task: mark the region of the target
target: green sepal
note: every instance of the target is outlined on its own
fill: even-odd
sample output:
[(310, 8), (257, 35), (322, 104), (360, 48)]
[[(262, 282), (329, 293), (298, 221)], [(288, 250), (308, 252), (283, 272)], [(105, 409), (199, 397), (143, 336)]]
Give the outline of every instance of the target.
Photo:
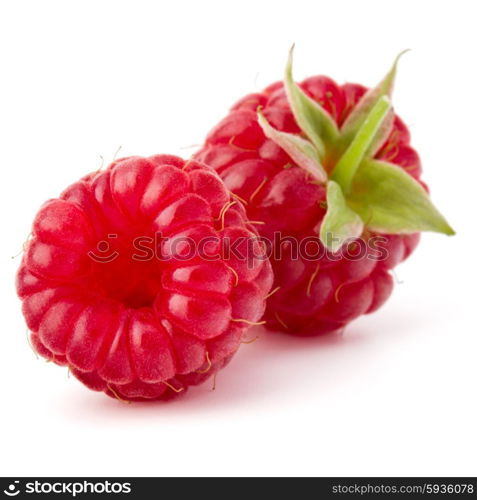
[(280, 131), (271, 126), (259, 108), (257, 111), (258, 118), (258, 122), (262, 129), (266, 137), (270, 139), (279, 146), (302, 168), (313, 176), (317, 180), (323, 183), (327, 181), (327, 174), (320, 162), (319, 153), (312, 143), (298, 135)]
[(352, 189), (347, 198), (347, 202), (352, 209), (361, 216), (367, 228), (375, 232), (390, 234), (405, 234), (423, 231), (430, 231), (452, 235), (456, 234), (443, 216), (432, 203), (425, 189), (413, 178), (401, 168), (386, 162), (370, 159), (364, 159), (354, 177)]
[(320, 239), (327, 248), (333, 252), (337, 251), (348, 241), (359, 237), (362, 233), (364, 226), (363, 221), (359, 215), (349, 207), (340, 186), (335, 181), (329, 180), (327, 187), (327, 211), (322, 223), (320, 230)]
[(394, 118), (395, 116), (393, 108), (391, 108), (384, 118), (376, 134), (372, 140), (367, 152), (367, 156), (374, 157), (381, 148), (386, 142), (390, 135), (392, 131), (394, 123)]
[(289, 103), (296, 121), (301, 129), (314, 145), (323, 159), (325, 152), (325, 144), (329, 147), (337, 143), (340, 135), (337, 125), (329, 113), (318, 103), (306, 95), (294, 81), (292, 73), (293, 55), (294, 46), (291, 47), (288, 60), (286, 67), (284, 83)]
[(371, 156), (371, 150), (374, 149), (374, 142), (379, 135), (382, 135), (383, 125), (388, 128), (389, 124), (389, 115), (392, 114), (391, 104), (389, 98), (385, 96), (381, 96), (376, 102), (364, 119), (348, 147), (342, 155), (335, 167), (332, 173), (332, 178), (339, 183), (345, 194), (347, 194), (351, 188), (353, 177), (363, 159), (367, 156)]
[(401, 56), (409, 50), (408, 49), (401, 52), (396, 58), (390, 70), (379, 84), (374, 88), (367, 91), (354, 108), (341, 127), (342, 142), (345, 147), (350, 143), (371, 110), (378, 100), (383, 96), (391, 97), (397, 70), (397, 66)]

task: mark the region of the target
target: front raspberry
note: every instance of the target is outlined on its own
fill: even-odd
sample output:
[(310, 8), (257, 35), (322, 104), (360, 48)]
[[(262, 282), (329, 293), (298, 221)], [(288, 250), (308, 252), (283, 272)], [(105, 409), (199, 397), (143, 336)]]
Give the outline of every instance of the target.
[(389, 271), (410, 255), (418, 243), (420, 230), (453, 234), (452, 229), (431, 203), (421, 179), (421, 164), (416, 151), (411, 147), (409, 130), (393, 111), (389, 99), (396, 71), (397, 61), (381, 83), (374, 90), (355, 84), (338, 85), (326, 76), (309, 77), (297, 86), (292, 79), (291, 53), (284, 80), (269, 86), (263, 92), (247, 95), (234, 106), (229, 115), (210, 132), (203, 147), (196, 157), (215, 168), (229, 189), (244, 200), (249, 218), (255, 222), (260, 233), (271, 242), (276, 292), (269, 299), (265, 317), (268, 325), (294, 334), (317, 334), (341, 329), (351, 320), (380, 307), (392, 293), (393, 281)]
[[(261, 319), (272, 280), (269, 262), (265, 260), (254, 229), (247, 221), (241, 204), (234, 199), (214, 171), (195, 161), (185, 161), (174, 156), (159, 155), (147, 158), (131, 157), (116, 161), (105, 170), (89, 175), (67, 188), (58, 199), (49, 200), (37, 214), (17, 279), (17, 287), (34, 349), (41, 355), (59, 365), (68, 366), (71, 372), (88, 387), (122, 400), (148, 400), (167, 399), (209, 378), (228, 362), (239, 346), (247, 328)], [(253, 247), (253, 252), (235, 254), (229, 250), (238, 246)]]

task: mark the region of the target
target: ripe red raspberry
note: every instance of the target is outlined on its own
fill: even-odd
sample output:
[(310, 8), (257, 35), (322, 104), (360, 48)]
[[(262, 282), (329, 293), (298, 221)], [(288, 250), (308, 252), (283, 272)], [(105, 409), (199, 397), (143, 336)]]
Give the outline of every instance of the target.
[[(393, 166), (398, 166), (420, 183), (421, 165), (418, 154), (411, 146), (409, 131), (400, 118), (394, 115), (385, 96), (390, 94), (396, 65), (376, 89), (370, 90), (358, 84), (339, 85), (326, 76), (314, 76), (297, 85), (292, 81), (290, 56), (284, 82), (273, 83), (262, 92), (247, 95), (235, 104), (227, 117), (211, 130), (196, 158), (215, 168), (229, 189), (244, 200), (249, 218), (260, 223), (257, 227), (261, 234), (271, 240), (279, 233), (283, 241), (292, 238), (299, 243), (315, 242), (315, 255), (306, 257), (303, 251), (294, 259), (292, 243), (283, 243), (278, 251), (276, 239), (271, 259), (278, 291), (269, 298), (265, 317), (267, 325), (296, 334), (313, 334), (339, 330), (356, 317), (376, 310), (386, 301), (392, 291), (393, 281), (389, 271), (409, 256), (418, 243), (420, 230), (433, 230), (452, 234), (452, 230), (432, 206), (423, 189)], [(329, 227), (341, 217), (349, 218), (334, 225), (350, 238), (339, 256), (326, 250), (323, 240), (324, 219), (330, 212), (330, 196), (338, 206), (328, 218)], [(365, 145), (358, 143), (364, 138), (370, 142)], [(420, 209), (413, 213), (412, 202)], [(359, 174), (352, 183), (356, 167)]]
[[(28, 243), (17, 277), (17, 291), (23, 302), (23, 311), (31, 336), (32, 345), (39, 354), (59, 365), (67, 365), (75, 376), (89, 388), (126, 401), (166, 399), (204, 381), (225, 365), (237, 349), (248, 326), (261, 318), (272, 280), (269, 262), (261, 258), (254, 227), (247, 223), (242, 205), (235, 202), (215, 172), (196, 161), (185, 161), (173, 156), (159, 155), (147, 158), (131, 157), (115, 161), (108, 169), (87, 176), (67, 188), (60, 197), (45, 203), (34, 220), (31, 239)], [(237, 243), (254, 245), (255, 257), (231, 254), (225, 258), (227, 246)]]

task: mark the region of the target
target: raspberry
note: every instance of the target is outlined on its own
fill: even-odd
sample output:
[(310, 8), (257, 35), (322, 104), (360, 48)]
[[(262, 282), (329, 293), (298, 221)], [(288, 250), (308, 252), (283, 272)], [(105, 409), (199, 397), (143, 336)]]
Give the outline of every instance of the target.
[[(268, 326), (296, 334), (319, 334), (341, 329), (351, 320), (379, 308), (390, 295), (394, 284), (389, 271), (410, 255), (418, 243), (421, 229), (453, 234), (452, 230), (432, 205), (422, 187), (420, 158), (410, 144), (410, 135), (405, 123), (390, 110), (389, 99), (397, 63), (376, 90), (370, 90), (358, 84), (339, 85), (327, 76), (313, 76), (296, 85), (291, 78), (291, 55), (283, 83), (274, 83), (261, 92), (245, 96), (232, 107), (229, 115), (210, 131), (202, 148), (195, 157), (213, 167), (220, 175), (229, 189), (245, 201), (248, 218), (261, 223), (257, 227), (261, 235), (272, 241), (274, 249), (271, 259), (277, 291), (269, 299), (265, 316)], [(350, 237), (339, 249), (348, 251), (349, 255), (334, 256), (336, 248), (330, 248), (321, 236), (326, 223), (341, 217), (349, 218), (337, 228)], [(296, 256), (290, 245), (278, 248), (274, 237), (278, 232), (282, 241), (291, 239), (299, 244), (318, 239), (316, 256), (304, 258), (302, 251)], [(367, 173), (381, 176), (378, 183), (358, 174), (367, 166)], [(360, 133), (362, 138), (369, 136), (370, 144), (360, 147), (355, 140)], [(359, 259), (352, 256), (360, 242), (366, 243)], [(381, 120), (370, 133), (367, 128), (377, 116)], [(339, 207), (330, 215), (330, 197)], [(384, 186), (388, 191), (383, 200), (379, 199), (379, 191)], [(401, 213), (401, 204), (409, 210)]]
[(260, 247), (245, 263), (236, 257), (224, 258), (224, 248), (237, 240), (256, 243), (256, 231), (246, 220), (243, 206), (234, 200), (216, 173), (211, 169), (193, 160), (186, 162), (175, 156), (158, 155), (147, 158), (133, 157), (117, 160), (105, 170), (88, 175), (66, 189), (59, 198), (45, 202), (33, 222), (32, 238), (27, 245), (17, 277), (17, 287), (34, 349), (42, 356), (59, 365), (65, 365), (86, 386), (122, 400), (134, 401), (167, 399), (207, 379), (227, 364), (239, 346), (247, 328), (261, 318), (273, 277), (269, 262), (260, 255)]

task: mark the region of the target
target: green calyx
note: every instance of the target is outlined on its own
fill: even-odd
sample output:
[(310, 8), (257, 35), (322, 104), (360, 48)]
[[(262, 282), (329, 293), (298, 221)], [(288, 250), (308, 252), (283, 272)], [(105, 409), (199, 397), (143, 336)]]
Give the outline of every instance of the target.
[(328, 112), (317, 102), (308, 97), (294, 81), (292, 74), (293, 46), (286, 66), (284, 82), (289, 103), (295, 119), (302, 131), (302, 135), (281, 132), (272, 127), (260, 109), (257, 111), (259, 123), (267, 137), (284, 149), (296, 164), (304, 169), (318, 182), (327, 185), (327, 212), (320, 228), (320, 238), (326, 247), (335, 253), (348, 240), (360, 237), (365, 228), (375, 232), (389, 234), (407, 234), (422, 231), (430, 231), (453, 235), (454, 231), (432, 203), (427, 193), (418, 182), (398, 166), (372, 158), (386, 141), (392, 129), (394, 115), (390, 99), (399, 59), (404, 52), (399, 54), (389, 72), (377, 86), (367, 92), (353, 109), (340, 128)]

